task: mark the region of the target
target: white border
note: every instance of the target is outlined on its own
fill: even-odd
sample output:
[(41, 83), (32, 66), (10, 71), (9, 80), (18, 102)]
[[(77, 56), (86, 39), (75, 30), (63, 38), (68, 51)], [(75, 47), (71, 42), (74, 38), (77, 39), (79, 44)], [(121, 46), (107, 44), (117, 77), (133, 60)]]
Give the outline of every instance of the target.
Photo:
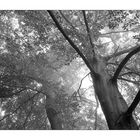
[(19, 131), (21, 130), (15, 131), (2, 131), (1, 129), (0, 133), (1, 139), (8, 140), (10, 139), (15, 140), (34, 140), (115, 140), (113, 139), (118, 140), (124, 139), (131, 140), (137, 138), (137, 140), (140, 136), (140, 133), (137, 131), (114, 131), (103, 131), (101, 130), (97, 131), (87, 130), (89, 131), (81, 130), (83, 131), (78, 130), (64, 131), (65, 130), (57, 131), (53, 131), (49, 130), (43, 131), (39, 130), (41, 131), (36, 130), (32, 131)]
[(69, 10), (71, 9), (78, 10), (84, 9), (89, 10), (108, 9), (112, 9), (110, 10), (117, 9), (140, 9), (139, 0), (1, 0), (0, 5), (0, 9), (8, 9), (12, 10), (10, 9), (15, 10), (15, 9), (20, 10), (38, 10), (42, 9), (43, 10), (45, 9), (50, 10), (54, 9)]
[[(89, 10), (104, 10), (108, 9), (112, 10), (117, 9), (126, 10), (130, 9), (132, 10), (136, 9), (139, 10), (140, 8), (139, 0), (88, 0), (23, 0), (1, 0), (0, 5), (0, 10), (51, 10), (58, 10), (56, 9), (69, 10), (71, 9), (78, 10), (84, 9)], [(118, 140), (123, 139), (131, 140), (136, 138), (136, 139), (140, 138), (140, 132), (138, 131), (79, 131), (81, 130), (75, 131), (48, 131), (50, 130), (42, 131), (4, 131), (0, 130), (0, 138), (6, 140), (4, 139), (10, 140), (8, 139), (19, 140), (33, 140), (60, 140), (87, 140), (91, 139), (92, 140), (110, 140), (114, 139)]]

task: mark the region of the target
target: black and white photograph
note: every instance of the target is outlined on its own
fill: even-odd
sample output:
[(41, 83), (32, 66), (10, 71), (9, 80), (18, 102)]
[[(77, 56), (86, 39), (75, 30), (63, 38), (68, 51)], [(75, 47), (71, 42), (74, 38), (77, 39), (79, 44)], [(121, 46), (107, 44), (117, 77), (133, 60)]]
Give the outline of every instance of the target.
[(56, 9), (49, 10), (45, 9), (35, 10), (25, 10), (8, 9), (6, 10), (0, 10), (0, 130), (140, 130), (140, 65), (140, 10), (120, 10), (98, 9), (100, 10), (83, 9), (79, 10), (75, 9), (68, 10)]

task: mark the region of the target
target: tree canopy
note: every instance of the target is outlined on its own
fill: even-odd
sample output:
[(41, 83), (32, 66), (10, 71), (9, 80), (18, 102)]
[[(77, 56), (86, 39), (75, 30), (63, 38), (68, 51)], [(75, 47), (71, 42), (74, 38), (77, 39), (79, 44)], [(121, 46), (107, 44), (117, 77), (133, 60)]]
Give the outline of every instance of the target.
[(140, 11), (136, 10), (91, 10), (87, 11), (71, 10), (57, 10), (53, 11), (39, 10), (4, 10), (0, 12), (0, 130), (8, 129), (13, 130), (32, 130), (39, 129), (43, 130), (56, 129), (71, 130), (84, 129), (89, 130), (112, 129), (139, 129), (140, 119), (140, 108), (139, 104), (140, 96), (140, 23)]

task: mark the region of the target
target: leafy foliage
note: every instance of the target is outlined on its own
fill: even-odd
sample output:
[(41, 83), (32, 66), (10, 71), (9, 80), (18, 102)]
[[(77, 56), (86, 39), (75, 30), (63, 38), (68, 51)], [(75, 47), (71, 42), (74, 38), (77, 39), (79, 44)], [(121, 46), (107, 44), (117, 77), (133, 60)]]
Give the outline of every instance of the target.
[[(82, 79), (89, 71), (76, 52), (65, 39), (52, 20), (47, 11), (36, 11), (26, 10), (24, 11), (0, 11), (0, 106), (0, 129), (10, 129), (14, 130), (21, 129), (50, 129), (50, 123), (47, 117), (46, 108), (47, 101), (52, 97), (55, 101), (54, 108), (59, 110), (59, 116), (62, 120), (64, 129), (108, 129), (104, 116), (99, 106), (97, 106), (98, 102), (95, 97), (93, 86), (87, 87), (86, 84), (79, 84), (83, 79)], [(139, 43), (139, 30), (135, 30), (135, 28), (139, 28), (139, 19), (140, 13), (139, 11), (109, 10), (102, 11), (86, 11), (86, 15), (92, 41), (95, 45), (95, 52), (101, 54), (102, 57), (111, 56), (106, 67), (106, 71), (111, 77), (119, 64), (125, 56), (127, 54), (118, 54), (119, 52), (132, 48), (137, 43)], [(71, 11), (54, 11), (56, 17), (66, 33), (78, 47), (87, 59), (92, 54), (91, 45), (88, 36), (83, 15), (81, 11)], [(124, 96), (128, 104), (130, 104), (137, 92), (140, 83), (139, 76), (139, 62), (140, 58), (138, 53), (126, 64), (118, 79), (119, 90), (123, 90)], [(139, 116), (139, 105), (134, 114), (137, 121), (140, 123)], [(89, 77), (84, 80), (90, 83), (91, 78)], [(88, 98), (89, 93), (93, 95)], [(131, 30), (130, 35), (129, 30)]]

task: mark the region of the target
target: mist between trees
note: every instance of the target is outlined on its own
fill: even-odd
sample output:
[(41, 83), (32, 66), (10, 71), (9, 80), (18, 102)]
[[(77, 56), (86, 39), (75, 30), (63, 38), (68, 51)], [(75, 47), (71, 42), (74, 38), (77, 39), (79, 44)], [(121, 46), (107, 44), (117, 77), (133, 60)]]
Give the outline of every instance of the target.
[(0, 12), (0, 129), (5, 130), (91, 130), (138, 130), (140, 123), (140, 108), (139, 104), (140, 96), (140, 35), (140, 11), (136, 10), (91, 10), (87, 11), (71, 10), (57, 10), (52, 11), (42, 10), (4, 10)]

